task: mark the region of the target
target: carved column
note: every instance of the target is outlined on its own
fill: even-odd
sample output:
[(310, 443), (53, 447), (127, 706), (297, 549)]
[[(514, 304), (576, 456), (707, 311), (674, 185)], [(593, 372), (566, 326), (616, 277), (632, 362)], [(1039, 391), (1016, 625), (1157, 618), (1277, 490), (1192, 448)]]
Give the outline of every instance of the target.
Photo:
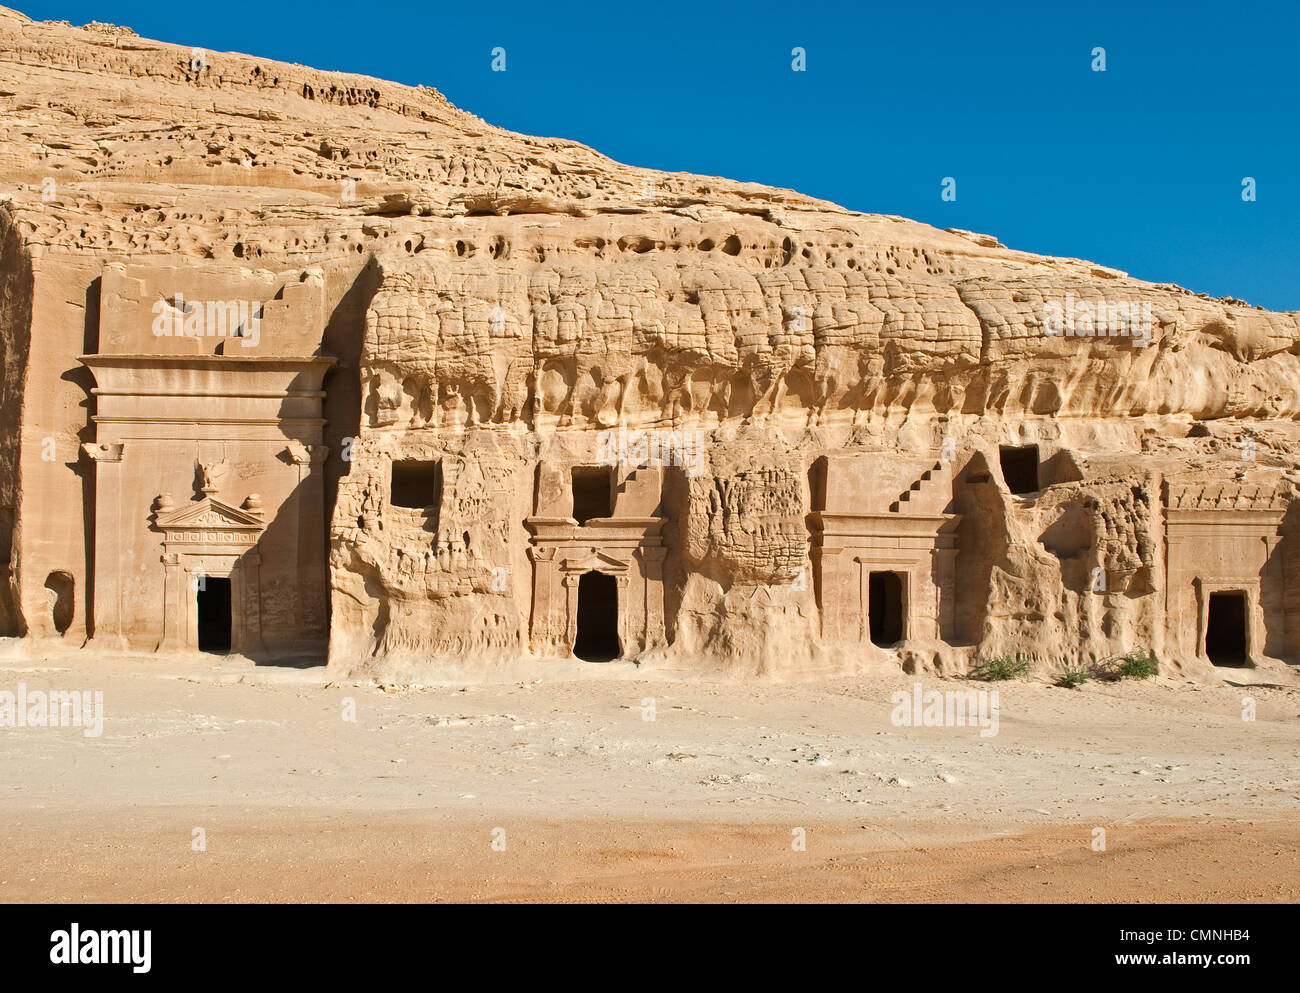
[(817, 598), (821, 611), (821, 632), (824, 639), (830, 641), (848, 640), (849, 635), (845, 630), (844, 601), (846, 591), (844, 587), (850, 577), (842, 574), (847, 561), (842, 555), (843, 548), (815, 547), (812, 551), (812, 560)]
[(859, 556), (853, 559), (857, 567), (857, 577), (858, 593), (857, 608), (858, 616), (857, 639), (860, 642), (868, 641), (870, 636), (870, 601), (869, 578), (870, 574), (868, 562)]
[(628, 592), (630, 588), (629, 576), (626, 571), (615, 575), (617, 591), (617, 616), (620, 646), (620, 657), (634, 657), (637, 653), (635, 640), (632, 636), (630, 628), (630, 613), (627, 602)]
[(323, 483), (321, 467), (327, 457), (328, 447), (321, 445), (308, 446), (294, 440), (287, 446), (287, 454), (297, 470), (297, 481), (292, 502), (297, 543), (296, 623), (298, 639), (319, 633), (324, 621), (320, 600), (326, 585), (323, 510)]
[(1269, 533), (1262, 537), (1264, 548), (1264, 564), (1261, 573), (1259, 613), (1260, 629), (1257, 645), (1258, 656), (1266, 655), (1270, 647), (1268, 638), (1270, 618), (1275, 619), (1277, 627), (1273, 633), (1278, 647), (1275, 652), (1285, 651), (1286, 639), (1285, 631), (1286, 575), (1283, 566), (1283, 555), (1277, 553), (1282, 540), (1278, 533)]
[(939, 625), (939, 589), (931, 582), (927, 567), (907, 569), (901, 574), (907, 579), (904, 591), (904, 625), (907, 639), (934, 639), (938, 637)]
[(124, 455), (124, 443), (84, 443), (82, 448), (95, 464), (94, 506), (95, 520), (95, 555), (92, 602), (93, 612), (92, 637), (116, 640), (119, 647), (125, 647), (122, 566), (125, 558), (117, 544), (123, 535), (132, 533), (122, 519), (121, 465)]
[(1197, 613), (1195, 633), (1196, 639), (1193, 655), (1203, 658), (1207, 657), (1205, 641), (1208, 621), (1208, 594), (1205, 590), (1202, 581), (1198, 576), (1191, 581), (1195, 594), (1195, 602)]
[(170, 650), (183, 649), (186, 645), (186, 624), (185, 607), (188, 601), (186, 595), (187, 577), (182, 567), (182, 557), (178, 552), (166, 551), (162, 557), (164, 568), (164, 591), (162, 648)]
[(195, 650), (198, 646), (198, 600), (199, 582), (206, 582), (203, 562), (200, 557), (188, 556), (184, 559), (182, 578), (185, 595), (181, 603), (184, 631), (184, 643), (187, 648)]
[(241, 602), (243, 623), (242, 644), (237, 646), (232, 645), (232, 649), (246, 655), (262, 651), (264, 647), (262, 639), (260, 581), (261, 554), (254, 547), (244, 554), (238, 561), (236, 568), (239, 578), (239, 598)]
[(1252, 664), (1262, 654), (1263, 634), (1263, 614), (1260, 591), (1258, 587), (1247, 587), (1244, 594), (1246, 615), (1246, 650), (1247, 660)]
[(941, 639), (949, 641), (953, 640), (955, 632), (955, 614), (956, 598), (955, 593), (957, 548), (939, 547), (934, 554), (934, 567), (937, 589), (937, 636)]
[(642, 546), (637, 550), (641, 559), (644, 587), (644, 649), (649, 649), (663, 645), (666, 641), (663, 581), (663, 563), (667, 554), (667, 549), (660, 546)]
[(539, 654), (547, 654), (554, 639), (554, 629), (552, 601), (552, 587), (555, 577), (554, 573), (555, 547), (530, 547), (528, 552), (533, 564), (530, 641), (533, 652)]
[(566, 616), (564, 648), (571, 653), (576, 640), (578, 596), (578, 588), (580, 580), (580, 575), (575, 573), (563, 575), (563, 583), (566, 593)]

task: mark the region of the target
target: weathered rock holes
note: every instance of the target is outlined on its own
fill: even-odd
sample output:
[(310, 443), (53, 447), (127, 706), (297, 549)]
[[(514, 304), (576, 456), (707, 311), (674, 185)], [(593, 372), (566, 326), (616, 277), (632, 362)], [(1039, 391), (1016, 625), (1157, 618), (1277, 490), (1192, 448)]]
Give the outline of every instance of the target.
[(625, 236), (618, 241), (618, 248), (623, 252), (630, 251), (637, 254), (647, 253), (659, 247), (657, 243), (649, 238), (641, 236)]

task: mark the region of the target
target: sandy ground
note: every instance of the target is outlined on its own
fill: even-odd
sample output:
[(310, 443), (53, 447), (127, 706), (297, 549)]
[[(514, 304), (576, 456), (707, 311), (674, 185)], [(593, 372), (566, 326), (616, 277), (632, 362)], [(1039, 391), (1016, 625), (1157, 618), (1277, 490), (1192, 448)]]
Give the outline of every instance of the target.
[[(624, 672), (612, 678), (398, 689), (328, 682), (323, 670), (237, 666), (209, 660), (103, 659), (80, 653), (51, 660), (0, 660), (0, 690), (102, 690), (106, 709), (102, 735), (88, 738), (80, 728), (0, 728), (0, 901), (471, 901), (1296, 901), (1300, 894), (1300, 691), (1272, 686), (1206, 686), (1162, 679), (1061, 689), (1033, 682), (998, 683), (999, 733), (983, 738), (976, 727), (895, 727), (890, 695), (919, 681), (904, 675), (781, 685), (651, 681)], [(925, 691), (987, 687), (924, 675)], [(1246, 696), (1254, 702), (1255, 721), (1241, 719)]]

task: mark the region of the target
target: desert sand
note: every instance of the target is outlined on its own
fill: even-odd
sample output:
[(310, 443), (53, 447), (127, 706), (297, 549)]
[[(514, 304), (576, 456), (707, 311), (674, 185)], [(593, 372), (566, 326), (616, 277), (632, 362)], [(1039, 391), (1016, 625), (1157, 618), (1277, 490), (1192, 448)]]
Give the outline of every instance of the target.
[[(4, 901), (1070, 901), (1295, 901), (1300, 894), (1299, 695), (1291, 688), (1193, 685), (1164, 678), (1064, 689), (1037, 682), (1001, 682), (999, 733), (983, 739), (974, 727), (897, 727), (891, 721), (890, 694), (916, 682), (902, 674), (783, 685), (647, 681), (630, 668), (592, 679), (539, 678), (507, 685), (400, 688), (329, 682), (323, 670), (135, 659), (104, 660), (92, 678), (52, 658), (4, 662), (3, 688), (103, 690), (105, 719), (99, 738), (74, 728), (1, 728), (5, 858), (0, 885)], [(927, 690), (970, 684), (921, 676)], [(1242, 698), (1255, 700), (1256, 720), (1242, 720)], [(1095, 828), (1105, 829), (1106, 851), (1094, 851)], [(655, 720), (641, 717), (652, 697)], [(792, 846), (801, 827), (806, 850)]]

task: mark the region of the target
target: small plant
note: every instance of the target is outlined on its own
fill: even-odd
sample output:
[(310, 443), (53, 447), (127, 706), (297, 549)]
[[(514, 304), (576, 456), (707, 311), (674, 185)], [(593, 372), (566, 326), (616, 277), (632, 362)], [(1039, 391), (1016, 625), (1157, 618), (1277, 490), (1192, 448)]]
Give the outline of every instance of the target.
[(1030, 661), (1019, 652), (1015, 658), (1005, 655), (996, 657), (978, 662), (974, 668), (975, 677), (988, 681), (1000, 681), (1023, 678), (1030, 673)]
[(1074, 688), (1088, 681), (1092, 675), (1091, 669), (1082, 663), (1066, 663), (1056, 681), (1057, 686), (1065, 688)]
[(1155, 656), (1142, 649), (1135, 649), (1116, 659), (1116, 668), (1119, 678), (1147, 679), (1156, 675), (1157, 667), (1157, 661)]
[(1107, 659), (1099, 668), (1099, 674), (1107, 680), (1116, 681), (1127, 678), (1144, 679), (1153, 677), (1157, 671), (1157, 658), (1145, 649), (1134, 649), (1123, 655)]

